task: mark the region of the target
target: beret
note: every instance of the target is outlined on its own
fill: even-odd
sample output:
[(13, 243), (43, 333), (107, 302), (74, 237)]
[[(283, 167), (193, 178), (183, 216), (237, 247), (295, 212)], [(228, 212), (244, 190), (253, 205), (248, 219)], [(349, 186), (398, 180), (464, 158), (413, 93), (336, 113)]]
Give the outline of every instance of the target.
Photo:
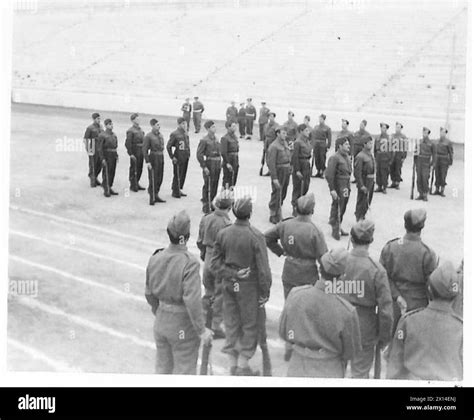
[(150, 125), (153, 126), (157, 123), (158, 123), (158, 120), (154, 118), (153, 117), (150, 121)]
[(349, 253), (346, 249), (341, 247), (341, 248), (334, 249), (327, 252), (321, 257), (321, 264), (325, 272), (331, 275), (335, 276), (339, 276), (344, 273), (348, 259)]
[(288, 110), (288, 114), (290, 117), (290, 114), (293, 118), (294, 117), (294, 113), (290, 110), (289, 112)]
[(234, 215), (238, 218), (244, 218), (249, 217), (252, 211), (252, 200), (250, 196), (245, 196), (243, 197), (238, 199), (234, 202), (233, 207), (233, 211)]
[(404, 127), (402, 123), (398, 122), (396, 122), (396, 125), (401, 126), (399, 127), (403, 129)]
[(213, 122), (215, 121), (209, 120), (205, 122), (204, 126), (206, 130), (210, 129), (215, 123)]
[(113, 122), (112, 121), (112, 120), (108, 118), (109, 119), (105, 119), (104, 124), (107, 125)]
[(100, 115), (99, 113), (93, 113), (92, 115), (92, 119), (95, 119), (101, 116)]
[(132, 115), (131, 113), (130, 120), (132, 121), (136, 119), (139, 115), (138, 113), (133, 113)]
[(276, 117), (276, 113), (274, 112), (270, 112), (269, 115), (270, 116)]
[(388, 129), (390, 128), (389, 124), (382, 122), (380, 123), (380, 127), (385, 126), (387, 130)]
[(198, 96), (194, 96), (194, 100), (195, 98), (196, 100), (200, 98)]
[(321, 114), (320, 117), (324, 119), (325, 121), (326, 119), (326, 115), (325, 114)]
[(430, 135), (431, 131), (429, 128), (425, 127), (423, 127), (423, 131), (428, 131), (428, 135), (429, 133)]
[(315, 204), (315, 198), (314, 193), (311, 192), (303, 196), (299, 197), (296, 203), (297, 212), (300, 214), (305, 215), (312, 214), (314, 210)]
[(305, 115), (304, 118), (305, 120), (306, 118), (309, 122), (311, 119), (309, 115)]
[(179, 117), (177, 120), (177, 123), (180, 124), (186, 121), (183, 117)]
[(227, 209), (231, 207), (233, 203), (233, 195), (232, 191), (225, 189), (221, 191), (221, 193), (217, 195), (214, 201), (215, 208), (216, 207), (220, 209)]
[(187, 210), (183, 210), (173, 216), (170, 220), (167, 227), (171, 235), (176, 238), (190, 234), (190, 218), (186, 211)]
[(418, 231), (423, 229), (427, 216), (426, 210), (422, 208), (418, 208), (420, 209), (409, 210), (404, 214), (405, 228), (411, 231)]
[(367, 124), (367, 119), (366, 121), (365, 119), (361, 121), (366, 127)]
[(356, 223), (351, 229), (351, 236), (356, 242), (365, 243), (370, 243), (373, 241), (373, 237), (375, 228), (375, 224), (371, 221), (366, 219), (367, 220), (362, 220)]
[(305, 124), (301, 124), (299, 125), (298, 126), (298, 131), (301, 132), (305, 130), (305, 129), (309, 127)]
[(429, 284), (441, 297), (450, 299), (454, 298), (458, 294), (460, 290), (459, 279), (458, 275), (453, 265), (449, 260), (435, 269), (431, 274), (429, 278)]
[(342, 122), (344, 122), (348, 125), (349, 125), (349, 121), (346, 119), (342, 119)]

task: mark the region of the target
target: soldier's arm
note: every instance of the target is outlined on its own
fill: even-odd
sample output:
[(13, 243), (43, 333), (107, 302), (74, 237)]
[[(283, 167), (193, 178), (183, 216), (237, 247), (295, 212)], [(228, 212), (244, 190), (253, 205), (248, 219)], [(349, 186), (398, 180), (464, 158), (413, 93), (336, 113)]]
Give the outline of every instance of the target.
[(386, 244), (382, 250), (381, 253), (379, 261), (380, 263), (385, 269), (386, 270), (392, 297), (393, 300), (397, 300), (399, 296), (401, 296), (400, 292), (392, 280), (390, 276), (390, 253), (389, 244)]
[(428, 279), (432, 272), (436, 269), (438, 265), (439, 259), (435, 253), (434, 251), (427, 247), (426, 251), (423, 256), (423, 270), (425, 277), (426, 282), (428, 282)]
[(201, 139), (198, 145), (197, 151), (196, 154), (197, 159), (202, 169), (203, 167), (203, 170), (206, 166), (204, 157), (206, 146), (206, 141), (203, 139)]
[(362, 158), (359, 154), (355, 159), (354, 171), (354, 175), (357, 185), (357, 186), (360, 190), (364, 185), (362, 176), (363, 160)]
[(149, 163), (150, 159), (149, 158), (148, 151), (150, 147), (150, 139), (148, 135), (147, 134), (144, 138), (142, 149), (142, 153), (144, 157), (146, 163)]
[(264, 233), (266, 244), (267, 247), (275, 254), (279, 257), (284, 254), (284, 250), (278, 242), (280, 238), (279, 225), (275, 225), (269, 229)]
[(379, 340), (384, 345), (388, 344), (391, 338), (393, 318), (393, 309), (392, 298), (387, 274), (385, 269), (381, 268), (376, 274), (375, 283), (375, 288), (378, 311), (378, 322)]
[(104, 152), (103, 148), (104, 142), (104, 135), (100, 134), (98, 137), (97, 142), (97, 147), (99, 155), (101, 161), (104, 160)]
[(125, 145), (128, 155), (131, 155), (132, 153), (132, 148), (133, 134), (132, 130), (127, 130), (126, 135)]
[(295, 141), (294, 146), (293, 152), (291, 158), (293, 167), (295, 172), (297, 172), (301, 171), (300, 158), (299, 160), (300, 149), (301, 147), (299, 143)]
[(282, 311), (280, 316), (279, 323), (279, 337), (285, 341), (289, 341), (288, 333), (287, 328), (287, 312), (288, 306), (290, 303), (292, 299), (292, 291), (291, 290), (286, 300)]
[(159, 305), (159, 301), (152, 293), (150, 288), (150, 284), (149, 271), (147, 266), (146, 275), (145, 296), (148, 303), (151, 307), (152, 313), (155, 314), (157, 309)]
[(213, 252), (210, 264), (211, 271), (215, 272), (215, 274), (223, 279), (227, 279), (232, 278), (236, 276), (238, 270), (232, 268), (226, 265), (225, 260), (225, 253), (222, 246), (222, 230), (217, 235), (214, 245)]
[(318, 228), (316, 228), (315, 233), (313, 237), (313, 245), (316, 252), (315, 256), (319, 263), (320, 258), (328, 251), (328, 250), (324, 235), (322, 231)]
[(272, 180), (277, 178), (276, 163), (277, 153), (277, 149), (274, 147), (269, 147), (267, 151), (267, 165), (269, 169), (271, 176)]
[(327, 135), (327, 148), (329, 149), (331, 148), (332, 140), (332, 132), (331, 128), (328, 128)]
[(91, 131), (89, 127), (89, 125), (86, 129), (84, 136), (84, 144), (87, 152), (88, 144), (89, 139), (90, 141), (91, 135)]
[(408, 371), (405, 366), (404, 361), (404, 347), (406, 338), (406, 332), (405, 319), (402, 317), (398, 325), (394, 336), (391, 343), (389, 358), (387, 366), (387, 379), (408, 379)]
[(172, 149), (175, 145), (175, 134), (173, 133), (171, 133), (168, 141), (166, 147), (167, 152), (171, 160), (172, 158), (173, 160), (173, 151)]
[(359, 319), (355, 308), (352, 308), (350, 315), (345, 320), (341, 336), (342, 342), (342, 346), (343, 350), (342, 357), (344, 361), (352, 360), (355, 356), (358, 353), (362, 350), (360, 328)]
[(227, 155), (228, 149), (228, 141), (226, 137), (225, 136), (221, 138), (220, 144), (221, 154), (224, 166), (225, 165), (228, 163)]
[(269, 265), (268, 256), (265, 240), (262, 234), (260, 237), (257, 237), (254, 246), (254, 252), (257, 270), (258, 281), (259, 285), (259, 298), (264, 298), (268, 299), (270, 295), (270, 289), (272, 281), (271, 269)]
[(205, 258), (206, 248), (207, 247), (203, 244), (204, 232), (204, 215), (201, 219), (200, 223), (199, 228), (198, 238), (196, 243), (198, 248), (200, 251), (200, 257), (203, 262)]
[(325, 172), (325, 174), (328, 185), (330, 191), (335, 191), (336, 189), (335, 181), (336, 169), (337, 162), (335, 157), (334, 155), (329, 158), (327, 168)]
[(205, 322), (203, 312), (201, 297), (201, 288), (200, 265), (197, 259), (191, 258), (185, 268), (183, 274), (183, 280), (182, 284), (183, 288), (183, 300), (192, 323), (197, 334), (200, 335), (205, 332)]
[(452, 143), (450, 141), (448, 148), (449, 164), (450, 165), (454, 164), (453, 163), (453, 161), (454, 153)]

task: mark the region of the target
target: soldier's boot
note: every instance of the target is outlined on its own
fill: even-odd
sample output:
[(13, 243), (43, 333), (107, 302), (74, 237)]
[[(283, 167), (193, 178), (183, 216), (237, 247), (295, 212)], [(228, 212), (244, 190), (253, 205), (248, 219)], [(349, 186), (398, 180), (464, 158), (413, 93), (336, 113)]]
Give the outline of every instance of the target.
[(376, 193), (383, 192), (384, 189), (380, 186), (378, 186), (378, 188), (373, 191)]
[(333, 225), (332, 228), (332, 237), (337, 240), (340, 240), (340, 228), (337, 226)]
[(102, 185), (101, 182), (99, 182), (96, 178), (95, 183), (96, 186), (101, 186)]
[(90, 186), (91, 188), (95, 188), (97, 186), (97, 182), (95, 178), (93, 177), (91, 177), (90, 180)]
[(347, 236), (350, 234), (342, 229), (340, 229), (340, 235), (343, 236)]
[(284, 357), (284, 361), (287, 362), (291, 359), (291, 357), (293, 349), (290, 347), (285, 349)]
[(167, 201), (165, 200), (164, 200), (157, 195), (156, 196), (155, 203), (164, 203)]
[(138, 190), (144, 190), (147, 188), (142, 187), (138, 182), (137, 185)]
[(419, 194), (417, 198), (414, 200), (423, 200), (424, 199), (422, 194)]
[(149, 201), (149, 205), (153, 206), (155, 203), (155, 201), (151, 195), (150, 196)]
[(235, 376), (236, 374), (237, 366), (231, 366), (230, 370), (230, 374), (231, 376)]
[(439, 194), (440, 196), (445, 197), (445, 195), (444, 190), (445, 192), (445, 187), (440, 187), (440, 191)]
[(424, 193), (423, 196), (423, 201), (427, 202), (428, 200), (428, 193)]
[(398, 185), (394, 182), (392, 182), (390, 186), (387, 188), (396, 188), (397, 186)]
[(243, 367), (245, 368), (239, 367), (237, 367), (235, 371), (235, 376), (260, 376), (260, 372), (257, 370), (253, 370), (249, 367)]
[(113, 195), (120, 195), (116, 192), (115, 192), (111, 187), (110, 190), (110, 194)]
[(387, 194), (386, 187), (385, 185), (382, 189), (382, 193), (385, 194)]

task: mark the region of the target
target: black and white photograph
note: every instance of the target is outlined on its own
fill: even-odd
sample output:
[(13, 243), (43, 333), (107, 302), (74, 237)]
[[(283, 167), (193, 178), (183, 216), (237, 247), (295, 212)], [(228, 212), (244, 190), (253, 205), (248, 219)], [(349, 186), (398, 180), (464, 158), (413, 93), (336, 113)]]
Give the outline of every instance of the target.
[(472, 141), (470, 101), (470, 2), (466, 0), (25, 0), (13, 2), (11, 21), (11, 68), (7, 118), (11, 127), (3, 143), (8, 143), (7, 238), (6, 363), (8, 373), (173, 375), (186, 385), (185, 376), (244, 377), (250, 387), (255, 376), (282, 383), (300, 377), (313, 386), (323, 386), (333, 379), (342, 386), (432, 382), (442, 386), (463, 386), (467, 374), (464, 361), (473, 357), (464, 351), (464, 263), (471, 265), (465, 246), (465, 199), (465, 188), (472, 188), (472, 168), (465, 168), (465, 145)]

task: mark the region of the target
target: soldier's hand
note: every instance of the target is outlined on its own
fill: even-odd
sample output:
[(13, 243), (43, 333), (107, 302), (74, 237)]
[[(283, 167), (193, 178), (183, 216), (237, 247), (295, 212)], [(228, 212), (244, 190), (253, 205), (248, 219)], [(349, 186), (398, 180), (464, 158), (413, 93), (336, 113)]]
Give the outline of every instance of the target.
[(214, 334), (212, 330), (208, 328), (205, 328), (205, 330), (200, 336), (201, 341), (206, 345), (212, 342), (213, 337), (213, 333)]
[(152, 167), (151, 163), (147, 163), (147, 167), (150, 171), (152, 168)]
[(297, 171), (296, 174), (299, 179), (302, 179), (303, 178), (303, 174), (299, 171)]
[(258, 303), (259, 307), (264, 307), (265, 303), (268, 302), (269, 298), (267, 297), (261, 297), (258, 299)]
[(334, 201), (338, 200), (339, 197), (338, 196), (337, 192), (334, 190), (333, 189), (330, 193), (332, 198)]
[(245, 279), (249, 277), (250, 273), (250, 267), (245, 268), (241, 269), (236, 274), (239, 279)]
[(229, 171), (232, 171), (233, 169), (232, 165), (228, 163), (227, 162), (226, 166)]
[(273, 179), (272, 182), (274, 186), (278, 189), (280, 189), (280, 187), (281, 187), (279, 182), (278, 179)]
[(204, 172), (205, 176), (209, 176), (210, 174), (210, 172), (208, 168), (206, 166), (203, 170), (203, 174)]
[(135, 155), (131, 154), (133, 155), (130, 155), (130, 158), (135, 161), (137, 160)]
[(366, 186), (363, 186), (362, 185), (361, 190), (364, 194), (367, 194), (368, 192), (368, 190)]
[(172, 158), (173, 165), (176, 165), (178, 163), (178, 159), (175, 157)]
[(407, 303), (405, 299), (401, 296), (398, 296), (397, 300), (396, 301), (400, 309), (402, 315), (404, 315), (406, 313), (407, 309)]
[(102, 165), (105, 166), (106, 164), (106, 159), (102, 159)]

